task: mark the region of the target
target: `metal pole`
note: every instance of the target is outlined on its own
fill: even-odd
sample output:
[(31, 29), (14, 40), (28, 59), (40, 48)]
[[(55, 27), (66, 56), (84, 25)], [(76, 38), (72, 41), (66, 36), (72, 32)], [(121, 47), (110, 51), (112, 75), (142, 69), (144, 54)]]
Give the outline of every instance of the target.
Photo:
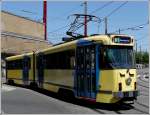
[(87, 15), (86, 17), (87, 13), (87, 1), (85, 1), (84, 4), (85, 5), (84, 10), (85, 17), (84, 18), (84, 35), (86, 38), (87, 34)]
[(137, 39), (136, 41), (136, 55), (137, 53)]
[(137, 49), (137, 40), (135, 39), (136, 44), (136, 48), (135, 51), (136, 49), (135, 54), (135, 64), (137, 64), (137, 58), (138, 54)]
[(142, 63), (142, 55), (141, 48), (141, 44), (140, 46), (140, 63)]
[(105, 34), (107, 34), (107, 16), (105, 19)]
[(120, 33), (120, 27), (119, 29), (119, 35)]
[(43, 16), (44, 30), (44, 39), (47, 40), (47, 1), (45, 0), (43, 2)]

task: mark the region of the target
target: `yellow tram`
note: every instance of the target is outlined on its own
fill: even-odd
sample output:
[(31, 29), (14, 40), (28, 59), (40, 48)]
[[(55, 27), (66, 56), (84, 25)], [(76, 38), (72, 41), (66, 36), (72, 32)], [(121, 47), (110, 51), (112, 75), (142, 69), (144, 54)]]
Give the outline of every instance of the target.
[(115, 103), (121, 100), (132, 100), (136, 99), (138, 95), (137, 86), (135, 62), (133, 49), (134, 45), (134, 41), (133, 37), (125, 35), (117, 35), (110, 34), (106, 35), (95, 35), (76, 40), (74, 40), (57, 45), (54, 46), (35, 53), (30, 53), (6, 58), (7, 66), (7, 83), (13, 83), (25, 85), (31, 85), (35, 84), (40, 88), (41, 88), (58, 93), (62, 89), (68, 91), (72, 91), (76, 98), (88, 99), (96, 102), (105, 103)]

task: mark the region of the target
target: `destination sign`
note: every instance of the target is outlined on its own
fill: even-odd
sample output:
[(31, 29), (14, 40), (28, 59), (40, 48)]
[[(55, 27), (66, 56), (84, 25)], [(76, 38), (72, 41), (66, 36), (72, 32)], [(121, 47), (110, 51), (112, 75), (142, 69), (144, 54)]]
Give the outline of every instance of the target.
[(113, 38), (114, 43), (121, 43), (126, 44), (131, 42), (131, 38), (129, 37), (127, 37), (117, 36)]

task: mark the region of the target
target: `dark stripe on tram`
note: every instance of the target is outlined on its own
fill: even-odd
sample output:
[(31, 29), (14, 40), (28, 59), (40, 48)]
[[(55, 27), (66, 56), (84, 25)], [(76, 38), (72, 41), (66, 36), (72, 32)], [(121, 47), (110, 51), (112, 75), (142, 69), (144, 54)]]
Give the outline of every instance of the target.
[(111, 94), (112, 94), (112, 91), (99, 90), (98, 92), (100, 93)]
[[(54, 83), (50, 82), (43, 82), (43, 84), (46, 83), (44, 84), (49, 84), (62, 87), (66, 88), (73, 89), (73, 87), (64, 85)], [(16, 78), (8, 78), (10, 79), (14, 80), (12, 79), (17, 80), (22, 80), (24, 79)], [(29, 81), (33, 81), (35, 80), (27, 80)], [(38, 81), (34, 81), (36, 82), (38, 82)]]
[[(19, 78), (9, 78), (7, 79), (16, 80), (22, 80), (23, 82), (23, 79)], [(27, 80), (30, 81), (35, 81), (33, 80)]]

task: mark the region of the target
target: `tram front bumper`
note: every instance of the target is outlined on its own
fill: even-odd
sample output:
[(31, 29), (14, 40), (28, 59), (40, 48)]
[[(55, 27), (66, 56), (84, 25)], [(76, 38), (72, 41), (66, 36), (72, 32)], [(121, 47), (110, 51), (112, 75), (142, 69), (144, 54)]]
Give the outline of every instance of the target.
[(124, 98), (128, 97), (131, 98), (129, 97), (133, 98), (137, 98), (135, 97), (139, 96), (139, 91), (130, 91), (126, 92), (115, 92), (113, 93), (114, 97), (119, 98)]

